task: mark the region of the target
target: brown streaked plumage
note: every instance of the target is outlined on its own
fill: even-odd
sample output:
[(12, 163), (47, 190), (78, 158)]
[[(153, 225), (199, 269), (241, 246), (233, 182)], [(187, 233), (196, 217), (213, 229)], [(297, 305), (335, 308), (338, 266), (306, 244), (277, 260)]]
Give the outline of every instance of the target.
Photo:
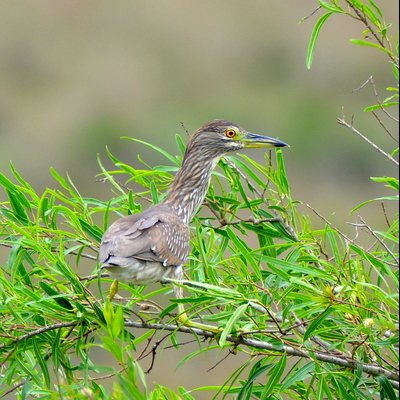
[[(276, 139), (250, 133), (234, 123), (224, 120), (214, 120), (199, 128), (192, 136), (187, 146), (181, 167), (177, 173), (166, 197), (162, 202), (141, 213), (124, 217), (116, 221), (108, 228), (103, 237), (100, 248), (99, 261), (112, 278), (126, 283), (141, 284), (167, 280), (171, 278), (180, 280), (182, 276), (182, 267), (188, 255), (190, 238), (188, 225), (200, 206), (208, 189), (212, 171), (221, 157), (230, 152), (237, 151), (246, 147), (284, 147), (288, 145)], [(179, 287), (174, 286), (175, 293), (178, 298), (182, 296), (182, 292)]]

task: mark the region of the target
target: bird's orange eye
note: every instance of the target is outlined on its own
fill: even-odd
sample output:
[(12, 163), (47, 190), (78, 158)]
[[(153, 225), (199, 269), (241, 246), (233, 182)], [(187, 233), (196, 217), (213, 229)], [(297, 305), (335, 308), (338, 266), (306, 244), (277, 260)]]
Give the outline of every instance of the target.
[(235, 130), (231, 129), (227, 130), (225, 133), (226, 137), (231, 138), (235, 137), (237, 134), (237, 132)]

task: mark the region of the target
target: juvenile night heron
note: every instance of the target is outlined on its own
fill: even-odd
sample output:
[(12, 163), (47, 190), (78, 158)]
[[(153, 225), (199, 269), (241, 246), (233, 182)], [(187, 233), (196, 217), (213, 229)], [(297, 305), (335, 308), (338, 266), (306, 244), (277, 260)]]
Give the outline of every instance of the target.
[[(247, 132), (239, 126), (226, 120), (214, 120), (201, 127), (191, 136), (181, 166), (174, 179), (164, 200), (143, 212), (121, 218), (109, 226), (102, 239), (99, 254), (99, 261), (109, 274), (115, 280), (110, 290), (110, 300), (118, 290), (118, 281), (140, 285), (144, 285), (154, 282), (167, 282), (171, 278), (179, 281), (183, 278), (182, 267), (188, 255), (190, 234), (188, 225), (200, 206), (207, 192), (212, 172), (219, 160), (227, 153), (253, 147), (284, 147), (289, 145), (279, 140)], [(177, 298), (182, 298), (182, 288), (174, 284), (174, 291)], [(186, 323), (187, 318), (180, 303), (180, 321)], [(204, 326), (189, 322), (190, 326)]]

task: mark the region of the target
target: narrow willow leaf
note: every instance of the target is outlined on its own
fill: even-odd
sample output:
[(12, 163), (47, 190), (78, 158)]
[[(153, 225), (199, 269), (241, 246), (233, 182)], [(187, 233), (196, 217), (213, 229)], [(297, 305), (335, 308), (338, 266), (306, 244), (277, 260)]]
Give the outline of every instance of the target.
[(123, 362), (123, 350), (121, 346), (113, 339), (110, 337), (106, 336), (102, 336), (101, 339), (103, 343), (105, 349), (111, 353), (119, 362)]
[(356, 211), (367, 204), (377, 201), (382, 201), (386, 200), (391, 201), (397, 201), (399, 200), (399, 196), (397, 195), (395, 196), (387, 196), (373, 199), (366, 201), (362, 203), (352, 210), (351, 210), (350, 214), (354, 213)]
[(234, 163), (244, 170), (247, 176), (248, 176), (256, 182), (259, 186), (263, 187), (265, 186), (265, 182), (258, 177), (251, 168), (247, 165), (242, 161), (236, 157), (232, 156), (229, 156), (229, 159), (233, 161)]
[[(250, 254), (250, 253), (252, 249), (248, 247), (248, 245), (234, 233), (231, 229), (227, 229), (228, 234), (235, 247), (241, 255), (248, 255), (246, 258), (246, 262), (248, 262), (254, 272), (258, 272), (259, 268), (256, 262)], [(258, 276), (258, 279), (261, 279), (261, 276)]]
[(180, 135), (176, 134), (175, 137), (176, 142), (180, 152), (182, 156), (185, 154), (186, 147)]
[(370, 111), (387, 107), (396, 106), (400, 103), (398, 102), (390, 102), (388, 103), (382, 103), (378, 105), (375, 105), (367, 107), (364, 110), (364, 112), (366, 112)]
[(319, 0), (319, 3), (321, 7), (327, 10), (332, 12), (333, 13), (344, 13), (344, 10), (334, 5), (327, 3), (322, 0)]
[(81, 218), (79, 218), (79, 222), (82, 229), (88, 235), (95, 240), (100, 243), (102, 238), (103, 233), (99, 227), (95, 225), (91, 225)]
[(280, 358), (277, 364), (274, 365), (274, 366), (268, 374), (270, 377), (267, 382), (261, 395), (261, 398), (265, 398), (266, 399), (273, 393), (278, 393), (280, 390), (276, 388), (284, 372), (286, 366), (287, 358), (286, 354), (283, 354)]
[(180, 165), (178, 160), (167, 152), (159, 147), (158, 147), (154, 145), (138, 139), (127, 137), (122, 137), (122, 139), (125, 139), (134, 141), (138, 143), (140, 143), (147, 146), (163, 155), (175, 165), (178, 166)]
[(277, 166), (277, 171), (278, 175), (279, 185), (280, 188), (287, 197), (290, 198), (290, 188), (289, 183), (287, 179), (284, 161), (282, 149), (278, 149), (276, 150)]
[(315, 369), (315, 363), (314, 361), (310, 361), (298, 370), (292, 375), (287, 377), (283, 382), (281, 389), (282, 392), (287, 389), (291, 387), (294, 384), (299, 381), (304, 381), (310, 377)]
[[(28, 216), (23, 206), (24, 202), (23, 200), (24, 196), (20, 193), (6, 190), (6, 192), (8, 196), (10, 204), (15, 216), (21, 224), (25, 225), (28, 224), (29, 220)], [(25, 200), (27, 201), (26, 197)]]
[(326, 21), (332, 14), (332, 12), (330, 12), (325, 14), (319, 19), (314, 27), (310, 40), (307, 53), (306, 64), (307, 68), (310, 69), (311, 67), (314, 55), (316, 42), (321, 29), (323, 25)]
[(398, 65), (395, 64), (397, 63), (392, 62), (392, 71), (394, 76), (398, 81), (399, 79), (399, 69)]
[(263, 254), (252, 253), (255, 258), (258, 258), (268, 263), (269, 265), (272, 264), (273, 266), (281, 268), (286, 271), (292, 271), (300, 273), (306, 275), (323, 277), (328, 280), (331, 280), (332, 278), (331, 274), (315, 267), (311, 266), (303, 266), (295, 263), (287, 262), (287, 261), (274, 258), (262, 255)]
[(153, 203), (153, 205), (158, 204), (160, 200), (159, 201), (158, 190), (153, 180), (152, 182), (151, 180), (150, 185), (150, 190)]
[(252, 394), (252, 390), (254, 382), (259, 376), (263, 374), (270, 369), (273, 365), (273, 364), (262, 365), (261, 360), (254, 365), (249, 374), (248, 378), (246, 382), (243, 386), (238, 394), (238, 400), (244, 400), (251, 399)]
[(337, 244), (337, 240), (340, 241), (340, 236), (337, 232), (332, 230), (328, 227), (327, 226), (327, 231), (326, 233), (327, 239), (333, 252), (336, 265), (342, 265), (342, 258), (340, 254), (339, 248)]
[(179, 393), (183, 396), (184, 400), (196, 400), (195, 398), (190, 395), (188, 390), (184, 389), (183, 387), (179, 387), (178, 389)]
[(209, 346), (208, 348), (203, 348), (197, 351), (195, 351), (184, 357), (177, 365), (175, 369), (176, 370), (186, 362), (192, 358), (198, 355), (213, 349), (218, 349), (221, 347), (217, 345), (213, 346)]
[(330, 316), (335, 310), (335, 308), (334, 307), (330, 307), (322, 313), (319, 317), (314, 320), (309, 324), (305, 333), (304, 332), (303, 341), (304, 343), (309, 337), (313, 335), (316, 329), (322, 324), (324, 320)]
[(37, 361), (40, 366), (41, 373), (43, 374), (44, 379), (46, 388), (49, 389), (50, 387), (51, 382), (47, 364), (44, 358), (47, 355), (42, 353), (44, 353), (44, 349), (41, 349), (39, 345), (39, 340), (35, 337), (33, 337), (32, 340), (33, 347)]
[(386, 187), (388, 187), (392, 188), (397, 191), (399, 190), (399, 181), (397, 178), (391, 177), (371, 177), (370, 179), (376, 182), (385, 182), (387, 183)]
[(30, 195), (37, 201), (38, 201), (38, 197), (37, 197), (35, 192), (28, 182), (24, 180), (21, 176), (16, 170), (11, 161), (10, 163), (10, 168), (13, 174), (18, 181), (19, 182), (27, 189), (28, 189)]
[(350, 43), (351, 42), (354, 44), (368, 46), (376, 48), (383, 51), (392, 56), (394, 56), (392, 52), (389, 50), (372, 42), (369, 42), (357, 39), (350, 39)]
[(228, 321), (221, 334), (219, 341), (220, 346), (222, 347), (225, 345), (227, 336), (230, 334), (234, 327), (235, 323), (239, 320), (246, 310), (248, 306), (248, 302), (237, 307), (234, 313), (233, 313), (231, 317)]
[[(98, 155), (97, 158), (98, 163), (102, 172), (106, 177), (109, 182), (123, 195), (126, 195), (124, 190), (121, 186), (121, 185), (116, 182), (110, 173), (106, 170), (102, 164), (100, 159), (100, 155)], [(110, 157), (110, 152), (109, 155)]]
[(73, 310), (74, 308), (71, 304), (67, 299), (65, 295), (62, 295), (55, 290), (45, 282), (42, 281), (38, 283), (40, 286), (47, 295), (53, 298), (56, 303), (62, 307), (69, 310)]

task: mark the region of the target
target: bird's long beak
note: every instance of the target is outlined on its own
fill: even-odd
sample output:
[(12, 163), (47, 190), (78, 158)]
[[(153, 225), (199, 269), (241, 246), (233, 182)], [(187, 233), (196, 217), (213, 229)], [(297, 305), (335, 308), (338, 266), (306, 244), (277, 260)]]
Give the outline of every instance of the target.
[(245, 145), (246, 148), (265, 147), (288, 147), (289, 145), (277, 139), (256, 134), (252, 133), (248, 133), (243, 137), (242, 136), (241, 140)]

